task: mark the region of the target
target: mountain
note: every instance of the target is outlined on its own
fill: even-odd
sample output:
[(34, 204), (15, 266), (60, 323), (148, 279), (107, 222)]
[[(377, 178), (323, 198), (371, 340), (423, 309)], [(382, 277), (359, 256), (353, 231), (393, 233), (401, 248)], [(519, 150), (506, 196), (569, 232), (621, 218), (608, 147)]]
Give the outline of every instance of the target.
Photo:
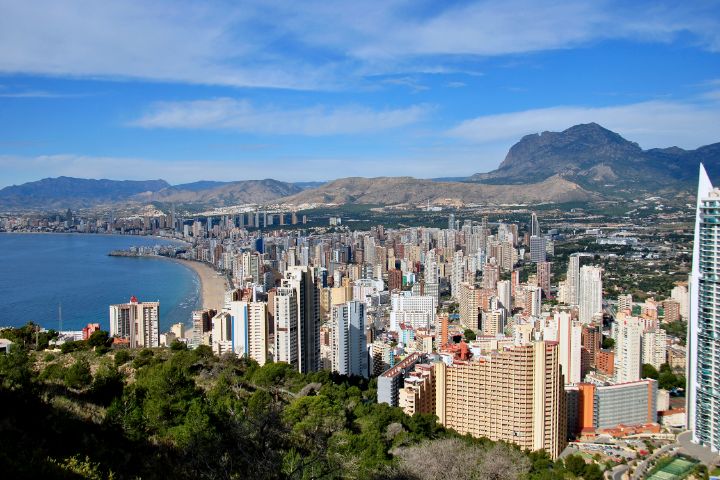
[(315, 189), (307, 190), (292, 196), (282, 199), (283, 203), (298, 205), (314, 203), (357, 204), (380, 204), (387, 205), (407, 203), (412, 204), (460, 202), (468, 203), (510, 204), (536, 202), (557, 202), (586, 201), (598, 198), (597, 194), (585, 190), (580, 186), (556, 176), (549, 178), (542, 182), (520, 185), (490, 185), (417, 179), (410, 177), (384, 177), (372, 178), (352, 177), (335, 180)]
[[(134, 196), (132, 200), (144, 202), (156, 202), (190, 204), (199, 204), (205, 206), (224, 206), (251, 203), (261, 204), (301, 192), (302, 188), (293, 184), (270, 179), (252, 180), (230, 182), (201, 182), (167, 187), (158, 191), (142, 193)], [(197, 184), (203, 184), (208, 188), (199, 188)]]
[(113, 203), (127, 200), (133, 196), (145, 192), (152, 192), (161, 190), (170, 186), (165, 180), (130, 181), (119, 181), (103, 179), (84, 179), (62, 176), (55, 178), (48, 178), (19, 185), (8, 186), (0, 190), (0, 206), (10, 209), (57, 208), (80, 208), (93, 206), (106, 203)]
[(303, 187), (271, 179), (228, 182), (202, 181), (172, 186), (164, 180), (134, 181), (98, 180), (67, 177), (45, 179), (16, 186), (9, 186), (0, 190), (0, 207), (9, 211), (18, 211), (47, 209), (86, 208), (109, 204), (117, 205), (155, 202), (191, 204), (203, 207), (210, 207), (254, 203), (265, 203), (303, 191)]
[[(586, 189), (601, 192), (606, 195), (626, 193), (632, 194), (636, 190), (686, 190), (696, 182), (699, 162), (704, 162), (710, 172), (720, 173), (720, 142), (693, 150), (684, 150), (678, 147), (644, 150), (637, 144), (595, 123), (573, 126), (561, 132), (546, 132), (525, 136), (510, 149), (505, 159), (496, 170), (471, 176), (467, 181), (489, 184), (522, 184), (544, 180), (557, 175)], [(608, 187), (613, 187), (614, 192), (608, 192)]]

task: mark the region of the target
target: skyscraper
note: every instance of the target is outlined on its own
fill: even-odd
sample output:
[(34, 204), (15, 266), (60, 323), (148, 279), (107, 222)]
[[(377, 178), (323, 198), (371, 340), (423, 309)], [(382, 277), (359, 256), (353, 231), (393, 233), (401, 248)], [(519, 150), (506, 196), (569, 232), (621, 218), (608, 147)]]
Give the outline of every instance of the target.
[(567, 285), (567, 303), (570, 305), (577, 305), (580, 287), (580, 258), (578, 254), (569, 255), (569, 260), (567, 272), (567, 277), (566, 281)]
[(720, 370), (720, 296), (720, 245), (720, 190), (714, 189), (703, 166), (701, 164), (698, 187), (691, 284), (689, 332), (687, 342), (688, 373), (687, 382), (687, 427), (693, 431), (693, 441), (709, 447), (716, 452), (720, 451)]
[(559, 344), (559, 360), (566, 383), (579, 383), (582, 379), (581, 375), (582, 371), (581, 357), (582, 341), (582, 327), (578, 322), (574, 322), (568, 312), (559, 312), (554, 315), (554, 320), (558, 329), (557, 339)]
[(536, 263), (536, 268), (537, 282), (538, 286), (542, 289), (542, 293), (546, 298), (550, 298), (551, 271), (551, 262), (544, 261)]
[[(296, 364), (300, 372), (306, 373), (318, 370), (320, 365), (320, 337), (319, 290), (317, 289), (312, 269), (308, 267), (293, 266), (287, 269), (281, 285), (284, 289), (290, 288), (294, 290), (294, 307), (286, 306), (287, 299), (285, 299), (282, 314), (293, 315), (294, 308), (294, 318), (283, 319), (282, 328), (295, 328), (297, 333), (295, 343), (297, 350)], [(276, 304), (276, 327), (278, 324), (278, 308)], [(283, 296), (291, 296), (287, 290), (283, 290)], [(279, 332), (276, 328), (276, 338)], [(292, 354), (292, 350), (286, 352)]]
[(602, 315), (602, 271), (600, 267), (590, 266), (584, 266), (580, 269), (578, 302), (579, 308), (579, 321), (584, 324), (591, 323), (595, 315)]
[(159, 347), (159, 312), (160, 306), (159, 302), (139, 302), (135, 296), (132, 296), (129, 303), (113, 305), (109, 307), (110, 321), (110, 336), (128, 339), (130, 348), (142, 347), (146, 348)]
[(369, 378), (367, 346), (365, 332), (366, 317), (365, 312), (365, 303), (358, 301), (352, 301), (332, 307), (332, 315), (331, 341), (333, 352), (332, 369), (341, 374), (359, 376)]
[(231, 318), (231, 329), (232, 351), (241, 357), (246, 356), (255, 360), (262, 366), (267, 361), (268, 355), (268, 326), (267, 303), (263, 302), (241, 301), (231, 301), (229, 307)]
[(540, 236), (541, 234), (539, 223), (537, 216), (534, 212), (531, 214), (530, 229), (530, 233), (531, 237), (534, 236)]
[(615, 348), (615, 357), (614, 362), (615, 378), (617, 383), (622, 383), (633, 382), (639, 380), (641, 375), (642, 347), (641, 339), (642, 335), (642, 326), (640, 320), (636, 317), (628, 316), (622, 313), (619, 313), (614, 324)]
[(530, 237), (530, 258), (532, 263), (545, 262), (546, 260), (546, 238), (541, 236), (534, 236), (534, 235)]

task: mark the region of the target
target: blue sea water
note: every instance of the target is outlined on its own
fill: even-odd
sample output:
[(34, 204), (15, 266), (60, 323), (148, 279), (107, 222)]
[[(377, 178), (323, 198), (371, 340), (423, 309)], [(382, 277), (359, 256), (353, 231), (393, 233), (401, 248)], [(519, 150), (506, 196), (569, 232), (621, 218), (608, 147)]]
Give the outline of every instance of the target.
[(160, 301), (160, 332), (167, 331), (172, 324), (179, 322), (189, 323), (192, 311), (200, 306), (200, 281), (193, 270), (177, 262), (161, 258), (111, 257), (107, 255), (112, 250), (144, 245), (169, 244), (164, 240), (148, 237), (83, 234), (0, 234), (0, 326), (19, 326), (32, 321), (46, 328), (58, 329), (58, 305), (62, 305), (63, 330), (79, 330), (88, 323), (100, 323), (103, 329), (109, 329), (109, 305), (128, 302), (133, 294), (141, 301)]

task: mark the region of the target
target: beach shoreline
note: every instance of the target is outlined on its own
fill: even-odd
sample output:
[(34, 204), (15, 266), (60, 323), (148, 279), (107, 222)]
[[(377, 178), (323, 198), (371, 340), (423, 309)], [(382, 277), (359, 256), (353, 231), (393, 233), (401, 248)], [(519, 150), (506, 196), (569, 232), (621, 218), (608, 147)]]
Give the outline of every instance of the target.
[(198, 276), (200, 283), (201, 304), (203, 309), (212, 309), (218, 311), (223, 307), (225, 291), (228, 289), (226, 279), (208, 265), (204, 263), (196, 261), (178, 258), (162, 257), (169, 258), (193, 270)]

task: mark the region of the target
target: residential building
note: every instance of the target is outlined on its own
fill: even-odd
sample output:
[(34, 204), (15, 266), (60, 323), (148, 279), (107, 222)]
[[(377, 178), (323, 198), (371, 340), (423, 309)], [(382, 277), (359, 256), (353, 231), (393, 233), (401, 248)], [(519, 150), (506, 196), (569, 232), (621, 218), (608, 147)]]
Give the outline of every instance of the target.
[(436, 414), (441, 424), (462, 434), (468, 433), (476, 437), (486, 437), (492, 440), (512, 442), (522, 448), (532, 450), (545, 449), (552, 458), (557, 458), (567, 443), (566, 411), (564, 381), (558, 360), (558, 348), (556, 343), (544, 341), (494, 352), (469, 361), (455, 360), (449, 365), (443, 362), (435, 362)]
[(110, 321), (110, 336), (128, 339), (130, 348), (147, 348), (158, 347), (160, 343), (159, 332), (159, 326), (160, 306), (159, 302), (141, 302), (133, 295), (129, 303), (113, 305), (109, 307)]
[(369, 378), (367, 342), (365, 332), (366, 324), (365, 303), (358, 301), (352, 301), (333, 307), (332, 314), (331, 337), (330, 341), (333, 353), (332, 360), (332, 370), (344, 375), (351, 375)]

